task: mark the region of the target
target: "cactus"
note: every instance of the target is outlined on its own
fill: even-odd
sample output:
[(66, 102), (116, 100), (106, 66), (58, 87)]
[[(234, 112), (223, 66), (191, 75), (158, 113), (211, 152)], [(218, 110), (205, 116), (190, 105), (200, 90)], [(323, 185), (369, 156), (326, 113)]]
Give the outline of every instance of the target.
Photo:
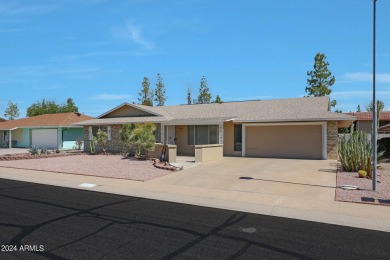
[[(348, 141), (345, 134), (339, 137), (339, 142), (338, 153), (341, 164), (344, 171), (351, 172), (358, 172), (359, 170), (363, 170), (367, 172), (367, 177), (372, 177), (372, 158), (373, 150), (372, 143), (367, 137), (367, 133), (361, 131), (351, 132), (349, 140)], [(378, 159), (382, 156), (384, 152), (378, 152)]]

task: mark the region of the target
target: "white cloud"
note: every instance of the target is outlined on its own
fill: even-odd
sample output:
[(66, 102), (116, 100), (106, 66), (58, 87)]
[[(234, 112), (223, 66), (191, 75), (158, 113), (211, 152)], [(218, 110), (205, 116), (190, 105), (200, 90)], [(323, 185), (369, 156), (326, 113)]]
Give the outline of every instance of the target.
[(140, 46), (144, 49), (151, 50), (155, 48), (155, 45), (151, 42), (145, 39), (143, 35), (142, 34), (141, 26), (137, 25), (132, 22), (127, 22), (126, 26), (123, 30), (123, 28), (119, 29), (114, 29), (113, 31), (115, 36), (129, 40), (135, 43)]
[(140, 27), (130, 22), (128, 22), (126, 28), (132, 40), (146, 49), (152, 49), (154, 48), (154, 44), (144, 39), (144, 38), (141, 34), (141, 32)]
[(121, 100), (128, 99), (132, 97), (131, 95), (119, 94), (111, 94), (103, 93), (105, 94), (101, 94), (90, 97), (89, 99), (94, 100)]
[[(372, 82), (373, 78), (372, 73), (368, 72), (354, 72), (352, 73), (347, 73), (342, 76), (342, 81), (351, 82)], [(376, 82), (381, 83), (390, 83), (390, 73), (376, 73)]]

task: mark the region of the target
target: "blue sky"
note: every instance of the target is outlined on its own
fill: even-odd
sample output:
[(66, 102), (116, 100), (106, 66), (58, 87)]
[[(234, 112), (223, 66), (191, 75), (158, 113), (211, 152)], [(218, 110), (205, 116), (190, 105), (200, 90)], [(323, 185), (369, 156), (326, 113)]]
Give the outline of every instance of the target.
[[(225, 101), (253, 99), (273, 99), (305, 96), (306, 72), (312, 69), (315, 54), (321, 52), (326, 54), (330, 69), (336, 78), (331, 98), (338, 100), (337, 108), (344, 112), (355, 111), (358, 104), (363, 108), (368, 104), (372, 95), (372, 0), (277, 0), (233, 0), (159, 0), (27, 0), (0, 0), (0, 114), (4, 113), (8, 100), (18, 103), (22, 118), (28, 106), (43, 98), (64, 102), (71, 96), (84, 114), (96, 116), (124, 102), (137, 102), (143, 77), (148, 76), (154, 88), (157, 72), (163, 77), (168, 96), (167, 105), (186, 104), (187, 87), (192, 88), (193, 98), (197, 95), (201, 77), (205, 76), (213, 96), (219, 95)], [(385, 102), (386, 110), (390, 108), (390, 4), (388, 0), (377, 0), (377, 97)]]

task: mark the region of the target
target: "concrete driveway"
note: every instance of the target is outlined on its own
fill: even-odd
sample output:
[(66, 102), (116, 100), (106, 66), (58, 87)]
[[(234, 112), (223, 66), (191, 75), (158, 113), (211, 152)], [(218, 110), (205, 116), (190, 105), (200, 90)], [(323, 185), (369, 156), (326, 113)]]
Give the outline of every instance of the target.
[(0, 148), (0, 156), (9, 154), (10, 155), (19, 154), (23, 154), (28, 153), (28, 149), (24, 148)]
[(295, 196), (334, 201), (336, 182), (336, 161), (332, 160), (304, 160), (282, 159), (256, 158), (240, 158), (226, 157), (219, 161), (202, 164), (196, 167), (187, 169), (179, 173), (154, 180), (150, 182), (172, 185), (203, 188), (218, 190), (226, 190), (265, 194), (287, 196)]

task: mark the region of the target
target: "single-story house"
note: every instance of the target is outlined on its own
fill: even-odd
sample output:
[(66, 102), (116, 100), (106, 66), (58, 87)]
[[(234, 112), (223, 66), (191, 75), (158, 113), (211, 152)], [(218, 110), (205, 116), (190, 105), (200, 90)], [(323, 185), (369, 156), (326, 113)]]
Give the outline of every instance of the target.
[[(330, 104), (329, 97), (305, 97), (282, 99), (216, 103), (152, 107), (126, 103), (120, 105), (93, 119), (78, 123), (76, 125), (85, 127), (85, 144), (90, 141), (99, 128), (108, 132), (108, 149), (114, 149), (121, 146), (120, 133), (123, 124), (130, 123), (138, 124), (150, 121), (156, 125), (156, 142), (174, 146), (178, 155), (188, 155), (197, 157), (197, 150), (204, 157), (238, 156), (247, 157), (292, 158), (305, 159), (337, 159), (338, 129), (350, 126), (356, 118), (352, 116), (343, 114), (330, 112)], [(89, 146), (85, 145), (86, 150)]]
[[(356, 121), (354, 123), (354, 130), (357, 131), (363, 131), (367, 133), (367, 134), (371, 134), (372, 130), (373, 118), (373, 112), (351, 112), (349, 113), (345, 113), (345, 114), (356, 117)], [(379, 113), (379, 132), (383, 132), (381, 129), (382, 126), (389, 125), (390, 123), (390, 111), (383, 111)]]
[(91, 119), (93, 118), (79, 113), (70, 112), (68, 113), (47, 114), (2, 122), (0, 122), (0, 139), (1, 147), (10, 147), (26, 148), (34, 146), (43, 147), (50, 149), (70, 149), (74, 147), (76, 139), (79, 138), (84, 139), (84, 134), (83, 127), (72, 125), (75, 123)]

